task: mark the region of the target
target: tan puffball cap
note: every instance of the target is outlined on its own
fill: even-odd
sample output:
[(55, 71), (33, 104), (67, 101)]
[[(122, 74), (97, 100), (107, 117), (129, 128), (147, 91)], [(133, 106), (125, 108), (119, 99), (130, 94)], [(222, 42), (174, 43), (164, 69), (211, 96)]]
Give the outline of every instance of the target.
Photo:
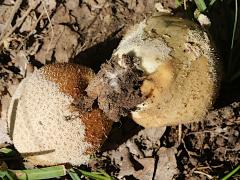
[(85, 112), (73, 105), (74, 101), (81, 99), (89, 82), (94, 76), (93, 71), (89, 68), (74, 64), (65, 64), (57, 64), (47, 65), (40, 69), (35, 71), (32, 75), (26, 78), (21, 82), (14, 95), (11, 102), (8, 115), (8, 121), (10, 132), (14, 145), (19, 152), (24, 156), (27, 161), (33, 165), (53, 165), (65, 163), (76, 165), (87, 163), (91, 154), (96, 151), (106, 138), (111, 126), (111, 122), (107, 118), (100, 109), (94, 109), (89, 112)]
[[(140, 59), (139, 68), (144, 71), (146, 77), (141, 88), (141, 92), (147, 98), (144, 102), (138, 105), (136, 110), (131, 112), (133, 120), (145, 127), (156, 127), (168, 125), (173, 125), (201, 120), (212, 105), (215, 98), (218, 84), (217, 72), (218, 66), (216, 59), (207, 34), (191, 21), (169, 15), (159, 15), (153, 16), (131, 28), (124, 37), (119, 46), (114, 54), (120, 57), (124, 54), (134, 55)], [(124, 66), (120, 60), (118, 65)]]

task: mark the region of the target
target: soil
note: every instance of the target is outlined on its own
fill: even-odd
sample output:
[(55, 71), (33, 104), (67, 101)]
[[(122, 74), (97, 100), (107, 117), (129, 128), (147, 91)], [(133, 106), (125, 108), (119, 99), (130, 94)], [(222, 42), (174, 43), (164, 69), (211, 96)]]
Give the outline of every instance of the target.
[[(88, 66), (96, 71), (100, 70), (100, 65), (110, 59), (113, 51), (118, 45), (127, 28), (143, 19), (156, 11), (155, 5), (160, 2), (167, 8), (175, 8), (175, 0), (80, 0), (63, 1), (31, 0), (26, 1), (18, 0), (14, 1), (8, 0), (2, 0), (0, 4), (0, 89), (0, 117), (1, 127), (5, 126), (4, 122), (11, 97), (19, 83), (24, 77), (29, 75), (34, 69), (39, 68), (46, 64), (58, 62), (72, 62)], [(218, 179), (239, 165), (240, 159), (240, 91), (239, 79), (229, 83), (224, 79), (222, 87), (214, 108), (202, 122), (151, 129), (143, 129), (127, 117), (121, 118), (119, 122), (115, 122), (109, 136), (101, 150), (86, 168), (91, 170), (102, 169), (111, 175), (119, 179)], [(224, 60), (230, 53), (225, 50), (229, 48), (230, 37), (226, 37), (228, 26), (216, 18), (225, 8), (224, 4), (218, 6), (219, 10), (215, 10), (216, 14), (210, 14), (213, 20), (213, 25), (210, 30), (216, 43), (219, 53)], [(19, 168), (11, 161), (5, 160), (9, 168)], [(4, 138), (6, 145), (11, 143), (10, 139)], [(232, 179), (240, 179), (237, 175)], [(239, 58), (239, 53), (233, 55)], [(0, 168), (2, 163), (0, 156)], [(223, 64), (228, 64), (224, 61)]]
[(118, 121), (122, 116), (127, 116), (131, 110), (135, 108), (139, 104), (143, 102), (144, 98), (141, 93), (140, 88), (142, 84), (143, 78), (143, 72), (137, 69), (138, 68), (134, 65), (138, 62), (137, 58), (132, 58), (127, 55), (123, 55), (122, 60), (125, 67), (119, 66), (118, 62), (120, 58), (118, 56), (114, 56), (107, 62), (101, 65), (101, 68), (94, 79), (91, 81), (86, 90), (89, 97), (98, 101), (98, 106), (108, 117), (110, 119), (114, 121)]

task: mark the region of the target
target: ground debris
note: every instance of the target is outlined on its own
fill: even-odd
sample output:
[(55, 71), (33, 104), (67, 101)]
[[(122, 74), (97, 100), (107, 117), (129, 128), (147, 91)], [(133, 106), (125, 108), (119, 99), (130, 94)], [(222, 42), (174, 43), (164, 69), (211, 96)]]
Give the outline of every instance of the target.
[[(103, 153), (104, 157), (107, 156), (111, 159), (112, 163), (116, 165), (119, 169), (119, 172), (117, 176), (120, 179), (124, 179), (130, 176), (132, 176), (138, 179), (146, 179), (146, 180), (154, 178), (154, 173), (156, 169), (155, 164), (157, 160), (156, 155), (155, 157), (154, 152), (157, 152), (160, 147), (160, 138), (165, 133), (166, 127), (156, 128), (144, 129), (140, 130), (137, 134), (130, 138), (124, 143), (120, 145), (117, 149), (108, 151)], [(144, 142), (142, 145), (141, 142)], [(163, 163), (165, 162), (160, 162)], [(143, 145), (144, 144), (144, 148)]]
[(161, 147), (157, 153), (159, 158), (158, 160), (156, 172), (155, 179), (161, 179), (168, 180), (172, 180), (174, 176), (178, 174), (179, 172), (178, 167), (177, 169), (177, 164), (175, 154), (177, 153), (177, 149), (173, 147), (174, 148), (168, 148), (162, 147), (162, 149)]
[[(5, 123), (3, 119), (6, 115), (10, 99), (18, 83), (23, 77), (25, 65), (26, 61), (32, 63), (36, 69), (48, 63), (63, 62), (74, 62), (83, 64), (87, 64), (91, 61), (94, 66), (101, 63), (110, 58), (112, 52), (117, 46), (122, 36), (129, 27), (136, 23), (141, 21), (147, 16), (155, 11), (155, 4), (158, 3), (157, 7), (162, 7), (171, 9), (176, 7), (175, 0), (119, 0), (115, 1), (111, 0), (85, 0), (81, 1), (77, 0), (67, 1), (28, 0), (23, 2), (21, 6), (16, 12), (8, 29), (12, 29), (19, 21), (29, 8), (39, 4), (35, 9), (31, 10), (21, 25), (12, 32), (4, 41), (5, 45), (0, 47), (2, 51), (0, 55), (0, 110), (1, 114), (0, 121), (0, 147), (6, 146), (5, 142), (11, 142), (6, 133)], [(118, 176), (127, 179), (133, 177), (140, 179), (151, 179), (155, 175), (154, 180), (166, 170), (172, 178), (179, 168), (178, 179), (204, 179), (211, 177), (218, 179), (226, 173), (231, 171), (240, 161), (240, 103), (236, 102), (223, 108), (210, 112), (204, 121), (197, 123), (192, 123), (187, 125), (183, 125), (182, 132), (182, 142), (179, 146), (178, 136), (179, 137), (178, 127), (173, 126), (166, 129), (150, 129), (141, 130), (134, 136), (123, 142), (123, 137), (117, 133), (112, 137), (108, 138), (112, 140), (108, 145), (107, 151), (104, 152), (105, 157), (111, 158), (106, 164), (97, 167), (107, 171), (111, 174), (114, 170), (106, 168), (109, 166), (115, 166), (121, 169)], [(14, 8), (15, 1), (9, 0), (5, 0), (0, 2), (0, 33), (6, 35), (5, 26)], [(123, 125), (115, 127), (129, 134), (140, 127), (135, 125), (132, 129), (128, 130), (130, 120)], [(227, 33), (220, 32), (220, 42), (216, 45), (224, 47), (228, 43)], [(225, 19), (224, 13), (217, 13), (216, 17), (221, 19)], [(226, 25), (221, 23), (229, 21), (220, 21), (219, 29)], [(174, 169), (166, 169), (171, 162)], [(165, 164), (162, 159), (169, 159), (169, 164)], [(109, 146), (115, 147), (115, 150), (108, 150)], [(226, 55), (227, 48), (221, 48)], [(0, 167), (6, 167), (6, 164), (0, 163)], [(25, 59), (19, 59), (23, 54)], [(97, 160), (104, 159), (104, 155)], [(122, 145), (117, 144), (116, 141), (121, 143)], [(177, 170), (175, 167), (177, 159)], [(231, 94), (230, 91), (225, 94)], [(174, 151), (177, 147), (177, 153)]]
[[(208, 115), (204, 121), (197, 123), (192, 123), (184, 126), (183, 131), (183, 143), (179, 147), (177, 158), (178, 160), (178, 167), (180, 167), (181, 171), (178, 176), (180, 177), (184, 177), (188, 179), (194, 178), (197, 179), (205, 178), (206, 176), (210, 176), (217, 179), (224, 175), (223, 172), (227, 171), (227, 169), (231, 170), (231, 166), (237, 165), (240, 161), (239, 153), (240, 151), (240, 141), (239, 134), (240, 130), (239, 126), (240, 122), (239, 120), (240, 110), (240, 102), (234, 102), (228, 106), (218, 109), (211, 111)], [(174, 134), (177, 135), (175, 127), (172, 127), (169, 135), (169, 139), (176, 137)], [(193, 173), (193, 168), (196, 168), (197, 173)], [(198, 174), (198, 168), (202, 170)], [(222, 170), (222, 174), (218, 173)], [(175, 140), (172, 140), (173, 145)]]
[(94, 99), (97, 99), (100, 110), (101, 108), (109, 118), (114, 121), (118, 121), (121, 116), (127, 116), (131, 109), (133, 109), (144, 100), (141, 93), (140, 88), (142, 83), (143, 77), (142, 71), (138, 70), (135, 64), (136, 64), (138, 60), (134, 59), (127, 55), (124, 55), (122, 59), (123, 63), (127, 66), (123, 67), (118, 64), (119, 57), (115, 56), (109, 61), (101, 66), (101, 70), (97, 74), (95, 78), (89, 84), (86, 90), (88, 95), (89, 96)]

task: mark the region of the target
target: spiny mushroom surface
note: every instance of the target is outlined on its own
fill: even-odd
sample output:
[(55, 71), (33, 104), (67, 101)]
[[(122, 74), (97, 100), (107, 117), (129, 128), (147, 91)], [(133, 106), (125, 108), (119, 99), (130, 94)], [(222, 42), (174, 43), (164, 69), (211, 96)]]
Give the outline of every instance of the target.
[[(219, 82), (218, 73), (219, 64), (216, 59), (212, 46), (207, 34), (200, 27), (190, 20), (184, 19), (170, 15), (163, 14), (153, 16), (131, 28), (126, 34), (115, 51), (112, 58), (108, 63), (116, 64), (116, 58), (119, 69), (123, 69), (110, 74), (114, 74), (106, 79), (109, 69), (102, 68), (96, 77), (99, 82), (103, 81), (113, 88), (117, 86), (121, 87), (123, 92), (126, 92), (125, 88), (120, 80), (123, 75), (123, 71), (130, 68), (126, 60), (127, 55), (131, 60), (134, 65), (134, 69), (142, 70), (142, 76), (138, 78), (138, 83), (141, 82), (140, 91), (142, 96), (141, 103), (135, 103), (135, 109), (128, 108), (134, 121), (145, 127), (157, 127), (167, 125), (171, 125), (201, 120), (205, 115), (214, 102)], [(95, 85), (92, 80), (87, 90), (90, 97), (98, 97), (99, 105), (106, 101), (109, 96), (109, 94), (102, 98), (102, 92), (93, 91)], [(114, 100), (120, 93), (116, 91), (110, 93)], [(107, 114), (110, 112), (99, 106)], [(109, 82), (115, 82), (115, 84), (107, 83)], [(104, 78), (100, 76), (104, 73)], [(126, 80), (132, 78), (128, 76)], [(125, 97), (132, 97), (130, 95)]]
[(8, 121), (9, 126), (14, 145), (21, 154), (26, 157), (27, 161), (34, 165), (52, 165), (65, 163), (69, 163), (75, 165), (79, 165), (88, 162), (90, 155), (98, 149), (105, 139), (111, 127), (112, 123), (99, 108), (87, 109), (87, 101), (85, 90), (89, 82), (94, 76), (94, 72), (89, 68), (74, 64), (65, 64), (57, 64), (47, 65), (40, 69), (35, 71), (33, 74), (22, 81), (13, 96), (9, 110)]

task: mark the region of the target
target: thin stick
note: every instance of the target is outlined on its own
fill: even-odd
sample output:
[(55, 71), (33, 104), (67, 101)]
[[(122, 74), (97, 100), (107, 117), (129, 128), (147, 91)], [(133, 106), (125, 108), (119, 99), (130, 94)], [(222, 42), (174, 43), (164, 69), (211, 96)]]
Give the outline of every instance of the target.
[(41, 19), (44, 13), (45, 12), (41, 12), (41, 13), (34, 25), (32, 30), (24, 39), (21, 43), (22, 44), (18, 47), (17, 51), (19, 51), (23, 46), (24, 45), (23, 41), (26, 41), (34, 32), (37, 26), (37, 25)]
[(47, 53), (48, 53), (53, 40), (54, 34), (53, 26), (51, 22), (51, 20), (49, 14), (45, 5), (45, 2), (42, 2), (44, 10), (45, 11), (50, 25), (51, 31), (51, 35), (50, 42), (47, 49)]
[(14, 26), (11, 30), (9, 30), (7, 34), (2, 38), (0, 42), (0, 47), (4, 42), (4, 40), (12, 34), (17, 28), (21, 26), (21, 25), (24, 21), (25, 19), (29, 14), (37, 5), (37, 4), (33, 6), (30, 6), (25, 13)]
[(203, 170), (208, 169), (212, 170), (212, 168), (218, 168), (223, 166), (223, 164), (215, 166), (208, 167), (210, 166), (198, 167), (195, 169), (199, 170)]
[(207, 176), (208, 179), (213, 179), (213, 176), (210, 175), (206, 173), (199, 171), (192, 171), (196, 174), (199, 174)]
[(187, 135), (196, 134), (208, 133), (220, 136), (225, 139), (228, 140), (228, 137), (227, 137), (223, 135), (218, 132), (217, 132), (206, 130), (202, 131), (194, 132), (187, 133), (189, 134)]
[(188, 9), (187, 8), (186, 1), (188, 0), (184, 0), (184, 10)]
[(179, 132), (178, 133), (178, 141), (180, 145), (182, 141), (182, 124), (179, 124), (178, 127)]
[(21, 4), (22, 4), (22, 0), (17, 0), (14, 5), (13, 9), (10, 15), (10, 16), (7, 21), (1, 35), (0, 36), (0, 40), (2, 41), (5, 34), (9, 28), (14, 17), (14, 16), (18, 10)]
[(183, 139), (182, 140), (182, 141), (184, 148), (186, 151), (189, 157), (191, 157), (191, 155), (187, 148)]

